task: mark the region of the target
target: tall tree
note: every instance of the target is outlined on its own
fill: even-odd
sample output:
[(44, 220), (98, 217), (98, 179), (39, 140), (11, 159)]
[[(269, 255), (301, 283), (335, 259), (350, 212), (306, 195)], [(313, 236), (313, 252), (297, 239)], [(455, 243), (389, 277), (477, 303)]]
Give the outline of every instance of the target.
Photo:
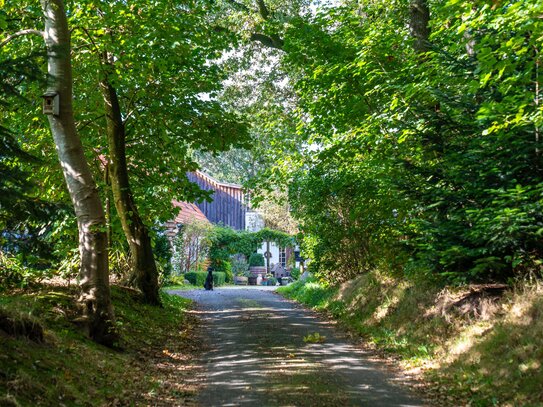
[[(131, 282), (142, 291), (147, 302), (159, 304), (158, 274), (152, 248), (150, 232), (145, 224), (155, 224), (171, 217), (172, 208), (170, 203), (172, 198), (191, 200), (205, 195), (186, 181), (185, 172), (197, 168), (188, 154), (189, 147), (212, 151), (228, 149), (232, 144), (243, 143), (246, 138), (244, 129), (237, 117), (224, 110), (215, 100), (206, 100), (199, 95), (206, 94), (207, 99), (213, 99), (223, 77), (213, 62), (228, 45), (232, 38), (225, 36), (214, 38), (200, 35), (203, 30), (211, 31), (213, 18), (208, 2), (189, 2), (185, 4), (173, 1), (154, 2), (145, 0), (137, 3), (112, 2), (96, 7), (83, 1), (75, 3), (74, 12), (78, 19), (79, 46), (88, 50), (75, 55), (82, 72), (81, 79), (90, 85), (81, 90), (86, 94), (85, 102), (90, 112), (102, 98), (107, 140), (104, 146), (101, 136), (101, 114), (86, 130), (86, 134), (100, 145), (109, 162), (108, 175), (116, 209), (124, 234), (129, 245), (132, 268)], [(94, 92), (95, 70), (100, 71), (99, 96)], [(166, 16), (159, 23), (156, 19), (156, 15)]]
[(109, 160), (108, 173), (116, 209), (119, 216), (124, 233), (130, 248), (132, 267), (132, 274), (131, 279), (133, 284), (142, 291), (146, 302), (156, 305), (160, 304), (158, 273), (153, 253), (149, 232), (140, 215), (135, 203), (129, 181), (126, 153), (126, 133), (125, 124), (122, 117), (118, 94), (110, 79), (111, 72), (114, 68), (113, 57), (106, 51), (102, 52), (102, 77), (100, 84), (104, 100), (106, 118), (107, 136), (109, 152)]
[(410, 18), (409, 23), (411, 34), (414, 40), (413, 47), (416, 52), (421, 53), (429, 51), (430, 47), (429, 37), (430, 33), (429, 23), (430, 19), (430, 10), (427, 0), (411, 0), (410, 5)]
[(81, 294), (79, 301), (82, 308), (85, 324), (91, 337), (97, 342), (112, 345), (116, 337), (113, 322), (114, 317), (110, 298), (108, 264), (107, 238), (105, 218), (97, 188), (84, 154), (82, 144), (77, 132), (72, 107), (72, 76), (70, 35), (63, 0), (41, 0), (44, 19), (44, 38), (47, 50), (48, 68), (48, 93), (56, 94), (59, 99), (59, 114), (49, 115), (49, 122), (66, 182), (75, 211), (79, 232), (79, 247), (81, 258), (80, 280)]

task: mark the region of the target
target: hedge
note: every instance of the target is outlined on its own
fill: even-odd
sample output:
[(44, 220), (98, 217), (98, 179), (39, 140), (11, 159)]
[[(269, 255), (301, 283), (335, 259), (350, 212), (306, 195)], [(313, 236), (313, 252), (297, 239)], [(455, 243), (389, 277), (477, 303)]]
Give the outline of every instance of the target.
[[(207, 276), (207, 272), (187, 272), (184, 276), (192, 285), (196, 286), (203, 287)], [(225, 284), (226, 274), (223, 272), (212, 272), (213, 276), (214, 286), (219, 286)]]
[(220, 286), (224, 284), (225, 284), (226, 278), (226, 273), (222, 272), (213, 272), (214, 287), (215, 286)]
[(263, 255), (259, 253), (252, 253), (249, 259), (249, 266), (252, 267), (254, 266), (261, 267), (265, 265), (265, 263)]

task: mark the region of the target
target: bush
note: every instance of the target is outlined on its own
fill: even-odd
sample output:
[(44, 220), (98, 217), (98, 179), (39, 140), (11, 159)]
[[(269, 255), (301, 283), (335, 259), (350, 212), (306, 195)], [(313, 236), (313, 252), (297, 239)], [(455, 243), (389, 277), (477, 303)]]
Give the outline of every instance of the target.
[(172, 275), (172, 252), (169, 240), (167, 236), (161, 231), (158, 231), (153, 240), (154, 245), (153, 247), (153, 251), (159, 274), (159, 280), (162, 285), (167, 283)]
[(223, 267), (222, 270), (220, 270), (216, 271), (222, 274), (225, 274), (225, 281), (228, 282), (233, 282), (233, 277), (232, 266), (230, 262), (226, 261), (223, 263)]
[(185, 280), (186, 280), (185, 275), (180, 275), (182, 276), (171, 276), (168, 280), (164, 285), (170, 285), (181, 286), (186, 285)]
[(277, 279), (275, 277), (271, 277), (266, 280), (266, 285), (269, 286), (275, 286), (277, 283)]
[(252, 253), (249, 259), (249, 267), (263, 267), (265, 264), (263, 255), (259, 253)]
[(26, 287), (33, 284), (38, 283), (45, 278), (53, 276), (51, 269), (41, 269), (33, 267), (26, 267), (21, 260), (21, 256), (17, 256), (7, 255), (0, 251), (0, 291), (9, 287)]
[(216, 260), (213, 267), (214, 273), (217, 272), (224, 273), (226, 277), (226, 282), (231, 282), (233, 281), (233, 277), (232, 266), (230, 262), (226, 260)]
[(207, 276), (207, 272), (189, 272), (184, 275), (185, 279), (189, 281), (192, 285), (197, 286), (203, 286), (205, 282)]
[[(199, 287), (203, 287), (207, 276), (207, 272), (188, 272), (183, 276), (193, 285)], [(214, 286), (220, 286), (225, 284), (226, 278), (226, 273), (216, 271), (212, 273), (213, 277)]]
[(300, 269), (297, 267), (293, 267), (290, 272), (291, 277), (296, 280), (298, 280), (300, 276)]
[(233, 275), (238, 276), (248, 276), (248, 271), (249, 265), (247, 261), (244, 256), (233, 256), (231, 260), (232, 268)]
[(220, 286), (225, 284), (226, 278), (226, 273), (222, 272), (213, 272), (213, 276), (214, 286)]

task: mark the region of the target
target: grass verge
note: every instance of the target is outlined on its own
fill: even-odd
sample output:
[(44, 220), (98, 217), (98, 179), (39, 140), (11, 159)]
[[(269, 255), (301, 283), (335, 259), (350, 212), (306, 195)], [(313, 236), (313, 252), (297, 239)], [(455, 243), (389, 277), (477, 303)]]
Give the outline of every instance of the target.
[(117, 327), (122, 337), (119, 350), (113, 350), (94, 343), (84, 336), (71, 321), (76, 317), (75, 301), (76, 289), (56, 286), (42, 286), (29, 290), (4, 293), (0, 298), (0, 310), (15, 319), (30, 320), (43, 327), (43, 341), (35, 341), (22, 337), (15, 337), (0, 330), (0, 406), (73, 405), (73, 406), (164, 405), (191, 404), (198, 385), (188, 380), (197, 368), (191, 356), (197, 352), (198, 345), (194, 337), (195, 321), (185, 312), (190, 302), (178, 296), (162, 294), (163, 308), (149, 306), (141, 303), (135, 291), (120, 287), (112, 286), (112, 298), (115, 309)]
[(350, 331), (363, 337), (365, 341), (376, 348), (398, 356), (404, 368), (425, 379), (428, 396), (440, 405), (504, 406), (515, 405), (532, 406), (543, 405), (543, 334), (543, 288), (539, 286), (523, 286), (494, 295), (489, 287), (476, 286), (457, 288), (416, 284), (392, 278), (375, 271), (337, 287), (326, 286), (316, 281), (298, 282), (277, 291), (316, 310), (326, 311)]

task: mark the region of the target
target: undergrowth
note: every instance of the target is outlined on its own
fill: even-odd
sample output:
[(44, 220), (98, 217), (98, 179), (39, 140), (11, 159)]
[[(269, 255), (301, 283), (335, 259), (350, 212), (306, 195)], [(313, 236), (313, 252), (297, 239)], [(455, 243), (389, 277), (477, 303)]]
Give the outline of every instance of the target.
[[(29, 406), (75, 405), (80, 406), (123, 405), (154, 405), (173, 396), (169, 393), (180, 389), (161, 389), (168, 380), (164, 377), (167, 372), (157, 370), (156, 365), (167, 366), (177, 346), (184, 346), (189, 340), (190, 324), (184, 312), (189, 301), (177, 296), (162, 294), (163, 308), (149, 306), (141, 303), (138, 294), (132, 290), (114, 286), (111, 292), (116, 315), (116, 325), (122, 339), (117, 350), (110, 349), (92, 342), (72, 322), (77, 315), (74, 300), (77, 294), (75, 288), (52, 286), (42, 286), (38, 288), (6, 293), (0, 297), (0, 309), (13, 317), (30, 319), (43, 326), (44, 336), (43, 342), (36, 342), (23, 337), (13, 337), (0, 329), (0, 405)], [(177, 359), (184, 350), (178, 350)]]
[(475, 406), (502, 405), (543, 405), (543, 374), (541, 366), (543, 359), (543, 287), (525, 285), (506, 292), (498, 297), (473, 294), (482, 287), (445, 288), (424, 284), (416, 284), (392, 278), (376, 271), (337, 287), (326, 286), (314, 280), (296, 283), (278, 290), (281, 294), (318, 310), (328, 312), (349, 330), (361, 336), (377, 348), (399, 356), (405, 368), (421, 373), (428, 384), (426, 392), (441, 405), (460, 405), (469, 404)]

